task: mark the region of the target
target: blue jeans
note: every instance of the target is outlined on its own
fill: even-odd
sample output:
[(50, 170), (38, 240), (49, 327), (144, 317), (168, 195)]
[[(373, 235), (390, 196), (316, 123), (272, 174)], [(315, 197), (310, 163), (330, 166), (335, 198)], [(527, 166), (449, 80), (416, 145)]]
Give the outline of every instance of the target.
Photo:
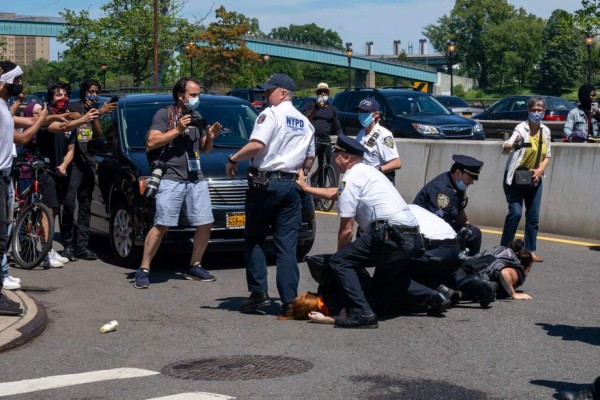
[(10, 239), (12, 230), (13, 222), (12, 218), (13, 218), (14, 192), (14, 188), (11, 180), (9, 177), (9, 183), (7, 187), (7, 191), (8, 195), (7, 197), (8, 205), (7, 203), (8, 220), (10, 221), (7, 225), (6, 232), (7, 230), (7, 242), (3, 253), (1, 259), (2, 278), (9, 276), (9, 271), (10, 267), (8, 266), (7, 251), (10, 244)]
[(291, 179), (280, 179), (274, 178), (269, 180), (267, 190), (249, 189), (246, 196), (245, 260), (248, 289), (253, 292), (267, 292), (267, 269), (265, 251), (265, 239), (269, 234), (273, 234), (276, 260), (277, 275), (276, 280), (280, 298), (283, 303), (292, 303), (297, 295), (299, 272), (296, 255), (297, 240), (301, 224), (301, 201), (299, 190)]
[(506, 175), (504, 178), (503, 185), (508, 205), (508, 214), (506, 215), (501, 242), (501, 246), (508, 246), (513, 240), (522, 215), (523, 203), (526, 209), (525, 215), (526, 219), (525, 230), (525, 248), (530, 251), (536, 251), (536, 245), (539, 222), (539, 216), (541, 203), (543, 184), (542, 180), (537, 186), (525, 189), (521, 189), (514, 186), (510, 186), (506, 184)]

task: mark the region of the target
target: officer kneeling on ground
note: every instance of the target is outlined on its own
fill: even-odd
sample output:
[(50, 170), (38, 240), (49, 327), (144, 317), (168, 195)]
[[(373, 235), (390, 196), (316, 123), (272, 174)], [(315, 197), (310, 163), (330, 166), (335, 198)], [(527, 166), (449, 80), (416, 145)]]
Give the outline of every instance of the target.
[[(373, 167), (362, 163), (362, 158), (367, 149), (355, 140), (344, 135), (339, 135), (334, 149), (333, 162), (337, 168), (344, 176), (339, 188), (319, 188), (309, 187), (304, 180), (304, 173), (299, 169), (297, 182), (300, 188), (310, 194), (329, 199), (339, 199), (338, 212), (341, 219), (338, 232), (338, 251), (330, 257), (329, 264), (339, 279), (344, 294), (348, 318), (335, 320), (335, 326), (342, 328), (378, 328), (378, 320), (366, 299), (360, 284), (358, 272), (367, 266), (373, 266), (387, 268), (402, 268), (403, 264), (414, 256), (421, 247), (421, 239), (416, 219), (399, 193), (391, 182)], [(362, 230), (367, 233), (352, 241), (354, 221), (355, 219)]]
[(481, 246), (481, 230), (476, 226), (469, 224), (465, 209), (468, 203), (466, 192), (467, 188), (477, 180), (482, 167), (484, 163), (472, 157), (463, 155), (454, 155), (452, 158), (454, 162), (449, 172), (444, 172), (426, 184), (419, 192), (414, 200), (414, 203), (437, 215), (451, 225), (454, 230), (458, 232), (464, 228), (470, 231), (465, 244), (471, 256), (479, 253)]

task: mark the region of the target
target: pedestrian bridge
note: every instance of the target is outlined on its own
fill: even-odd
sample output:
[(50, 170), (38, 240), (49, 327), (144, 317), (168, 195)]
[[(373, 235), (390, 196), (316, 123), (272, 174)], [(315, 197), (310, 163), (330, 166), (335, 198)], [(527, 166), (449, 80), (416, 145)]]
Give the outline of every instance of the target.
[[(345, 52), (336, 49), (324, 48), (294, 42), (290, 42), (261, 37), (252, 37), (248, 36), (243, 38), (246, 42), (249, 49), (260, 54), (268, 54), (273, 57), (316, 63), (340, 67), (348, 67), (348, 58)], [(356, 83), (364, 82), (367, 87), (375, 87), (375, 74), (379, 73), (411, 80), (433, 83), (437, 82), (437, 74), (434, 68), (418, 64), (400, 61), (378, 60), (354, 53), (350, 61), (350, 68), (356, 72)], [(48, 21), (13, 20), (0, 19), (0, 35), (58, 37), (64, 29), (64, 20), (57, 18), (48, 18)]]

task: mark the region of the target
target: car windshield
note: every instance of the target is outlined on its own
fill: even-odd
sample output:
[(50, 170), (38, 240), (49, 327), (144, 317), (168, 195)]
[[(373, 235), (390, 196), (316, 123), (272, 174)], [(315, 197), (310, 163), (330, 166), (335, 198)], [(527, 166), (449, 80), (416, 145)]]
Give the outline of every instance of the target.
[[(252, 131), (257, 114), (253, 108), (245, 104), (233, 103), (200, 103), (198, 111), (210, 126), (217, 121), (222, 125), (221, 134), (215, 139), (214, 147), (226, 147), (239, 148), (246, 144)], [(119, 110), (125, 148), (144, 148), (147, 133), (154, 115), (157, 110), (167, 105), (163, 103), (141, 103), (137, 104), (124, 104)]]
[(427, 95), (393, 95), (386, 98), (394, 114), (401, 116), (430, 115), (448, 115), (451, 113), (432, 97)]
[(462, 99), (458, 97), (436, 97), (437, 102), (438, 101), (446, 107), (453, 107), (458, 108), (465, 107), (469, 107), (468, 103)]
[(546, 108), (550, 110), (570, 110), (576, 107), (573, 103), (569, 101), (562, 98), (548, 98), (546, 99), (547, 103)]

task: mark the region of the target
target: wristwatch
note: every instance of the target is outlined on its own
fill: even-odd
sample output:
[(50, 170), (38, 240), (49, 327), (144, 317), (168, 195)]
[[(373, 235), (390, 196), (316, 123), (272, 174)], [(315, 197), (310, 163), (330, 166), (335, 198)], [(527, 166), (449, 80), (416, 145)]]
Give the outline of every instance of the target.
[(237, 163), (236, 161), (233, 161), (231, 157), (234, 155), (229, 155), (227, 159), (228, 163), (230, 163), (234, 165), (238, 164)]

